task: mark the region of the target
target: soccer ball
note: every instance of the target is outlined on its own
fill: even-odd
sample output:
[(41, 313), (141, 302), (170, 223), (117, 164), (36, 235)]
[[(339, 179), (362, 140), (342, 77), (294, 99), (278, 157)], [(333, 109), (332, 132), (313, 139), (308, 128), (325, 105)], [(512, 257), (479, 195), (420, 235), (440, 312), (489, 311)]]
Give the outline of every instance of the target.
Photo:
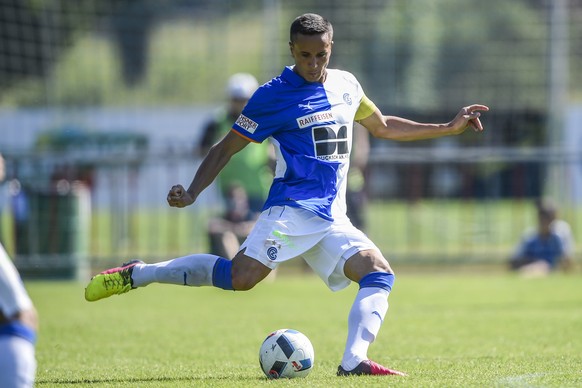
[(259, 360), (262, 369), (266, 376), (272, 379), (285, 378), (305, 377), (310, 373), (314, 363), (314, 349), (309, 339), (299, 331), (290, 329), (280, 329), (269, 334), (260, 347)]

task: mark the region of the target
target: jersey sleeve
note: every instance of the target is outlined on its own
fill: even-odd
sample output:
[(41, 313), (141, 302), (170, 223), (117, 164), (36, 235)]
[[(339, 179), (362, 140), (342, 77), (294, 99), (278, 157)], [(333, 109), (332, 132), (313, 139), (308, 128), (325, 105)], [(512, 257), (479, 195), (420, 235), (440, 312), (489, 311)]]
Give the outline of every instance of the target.
[(377, 108), (375, 104), (364, 94), (361, 99), (360, 104), (354, 118), (357, 121), (364, 119), (370, 116)]
[(276, 109), (272, 108), (276, 105), (270, 92), (260, 87), (251, 98), (233, 125), (233, 130), (246, 139), (256, 143), (261, 143), (271, 135), (277, 129), (278, 117)]

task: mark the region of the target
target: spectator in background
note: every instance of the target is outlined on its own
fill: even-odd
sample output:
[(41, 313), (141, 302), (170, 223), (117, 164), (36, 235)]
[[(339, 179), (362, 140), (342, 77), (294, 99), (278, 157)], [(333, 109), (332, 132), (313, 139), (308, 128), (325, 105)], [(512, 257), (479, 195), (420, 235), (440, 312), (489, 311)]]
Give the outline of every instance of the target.
[[(271, 168), (273, 158), (271, 145), (266, 141), (254, 147), (248, 147), (234, 156), (231, 161), (221, 172), (217, 180), (222, 195), (226, 198), (232, 183), (237, 183), (246, 191), (251, 210), (255, 212), (260, 212), (267, 195), (273, 176)], [(230, 132), (232, 125), (240, 115), (248, 100), (259, 86), (257, 81), (253, 75), (245, 73), (237, 73), (230, 77), (227, 84), (228, 107), (219, 110), (212, 120), (206, 125), (198, 151), (201, 157), (205, 157), (211, 146), (219, 142), (224, 136)]]
[(226, 208), (222, 216), (211, 219), (208, 226), (208, 232), (210, 240), (212, 253), (224, 257), (234, 257), (238, 251), (239, 247), (250, 232), (259, 214), (251, 210), (246, 190), (242, 186), (235, 182), (230, 185), (225, 198), (226, 204)]
[[(36, 310), (23, 285), (19, 275), (2, 244), (0, 244), (0, 387), (12, 388), (33, 387), (36, 370), (35, 347), (36, 333), (38, 326)], [(3, 158), (0, 154), (0, 182), (4, 177)]]
[(573, 261), (574, 241), (572, 236), (571, 229), (568, 223), (558, 218), (558, 210), (556, 205), (549, 199), (541, 199), (536, 202), (538, 224), (536, 230), (529, 230), (525, 232), (517, 248), (515, 253), (510, 260), (510, 269), (527, 276), (543, 276), (560, 267), (566, 270), (572, 269)]
[[(264, 142), (256, 147), (248, 147), (233, 157), (232, 161), (221, 172), (217, 180), (220, 191), (225, 202), (225, 212), (219, 216), (210, 220), (208, 227), (208, 236), (212, 253), (225, 257), (233, 257), (237, 252), (240, 245), (252, 227), (254, 222), (261, 210), (272, 180), (270, 161), (275, 158), (270, 155), (272, 151), (268, 142)], [(231, 130), (233, 122), (238, 118), (247, 102), (258, 87), (258, 83), (253, 75), (245, 73), (238, 73), (231, 76), (228, 81), (226, 90), (228, 97), (228, 104), (226, 108), (220, 109), (210, 122), (206, 125), (198, 151), (201, 157), (205, 157), (211, 146), (218, 142)]]

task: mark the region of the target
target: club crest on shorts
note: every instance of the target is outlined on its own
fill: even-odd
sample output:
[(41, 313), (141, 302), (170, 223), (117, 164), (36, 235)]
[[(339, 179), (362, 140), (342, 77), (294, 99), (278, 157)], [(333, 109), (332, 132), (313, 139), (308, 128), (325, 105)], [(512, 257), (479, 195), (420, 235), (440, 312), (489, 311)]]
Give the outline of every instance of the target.
[(276, 260), (277, 258), (278, 251), (276, 247), (272, 246), (267, 249), (267, 257), (271, 260)]

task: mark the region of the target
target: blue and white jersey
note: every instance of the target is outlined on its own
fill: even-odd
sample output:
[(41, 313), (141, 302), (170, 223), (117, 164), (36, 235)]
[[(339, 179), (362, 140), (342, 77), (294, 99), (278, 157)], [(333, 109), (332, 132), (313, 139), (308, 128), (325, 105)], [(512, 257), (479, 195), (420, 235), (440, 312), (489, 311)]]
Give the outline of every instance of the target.
[(323, 218), (332, 221), (346, 216), (346, 204), (345, 197), (352, 142), (352, 132), (355, 116), (364, 95), (361, 86), (354, 76), (348, 72), (328, 68), (325, 83), (310, 83), (294, 72), (292, 67), (286, 67), (281, 75), (260, 87), (251, 98), (233, 127), (239, 134), (253, 142), (262, 142), (269, 137), (275, 147), (277, 160), (275, 176), (263, 210), (278, 205), (284, 205), (302, 208), (311, 211)]

